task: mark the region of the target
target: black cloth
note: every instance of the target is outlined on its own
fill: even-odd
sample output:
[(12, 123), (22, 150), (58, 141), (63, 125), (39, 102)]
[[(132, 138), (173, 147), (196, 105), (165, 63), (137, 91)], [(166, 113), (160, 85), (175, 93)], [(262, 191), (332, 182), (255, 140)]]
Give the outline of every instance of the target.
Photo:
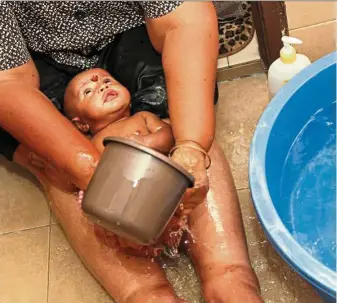
[[(153, 48), (147, 33), (146, 27), (143, 25), (118, 35), (113, 42), (107, 45), (99, 55), (97, 67), (104, 68), (131, 92), (131, 114), (141, 111), (148, 111), (155, 114), (162, 119), (169, 117), (166, 87), (164, 73), (161, 62), (161, 56)], [(72, 78), (83, 70), (77, 67), (61, 64), (47, 56), (37, 53), (31, 53), (31, 56), (36, 66), (40, 76), (40, 89), (51, 101), (60, 112), (63, 113), (63, 98), (65, 90), (69, 82)], [(0, 153), (4, 155), (7, 159), (11, 160), (14, 152), (18, 145), (17, 141), (2, 129), (0, 129)], [(218, 102), (218, 89), (216, 84), (214, 104)]]

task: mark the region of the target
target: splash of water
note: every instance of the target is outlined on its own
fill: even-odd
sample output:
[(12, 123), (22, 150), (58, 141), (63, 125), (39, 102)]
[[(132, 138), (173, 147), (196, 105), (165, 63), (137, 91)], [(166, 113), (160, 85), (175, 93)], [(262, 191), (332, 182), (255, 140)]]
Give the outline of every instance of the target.
[[(195, 243), (196, 241), (195, 237), (189, 227), (187, 223), (185, 223), (178, 231), (174, 231), (170, 232), (170, 237), (174, 239), (176, 238), (181, 239), (182, 239), (184, 233), (187, 233), (192, 241), (192, 243)], [(164, 255), (172, 259), (175, 259), (180, 257), (180, 256), (178, 248), (180, 243), (177, 243), (177, 245), (166, 246), (164, 249)], [(183, 243), (188, 244), (189, 242), (189, 240), (187, 240)]]

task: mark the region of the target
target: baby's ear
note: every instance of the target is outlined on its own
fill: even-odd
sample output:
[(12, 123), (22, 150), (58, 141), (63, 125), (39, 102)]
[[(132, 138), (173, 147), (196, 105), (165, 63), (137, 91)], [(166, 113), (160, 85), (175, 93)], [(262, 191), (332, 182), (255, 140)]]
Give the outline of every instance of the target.
[(84, 123), (79, 119), (81, 118), (76, 117), (71, 120), (72, 122), (78, 130), (80, 130), (83, 134), (87, 134), (88, 133), (90, 129), (88, 124)]

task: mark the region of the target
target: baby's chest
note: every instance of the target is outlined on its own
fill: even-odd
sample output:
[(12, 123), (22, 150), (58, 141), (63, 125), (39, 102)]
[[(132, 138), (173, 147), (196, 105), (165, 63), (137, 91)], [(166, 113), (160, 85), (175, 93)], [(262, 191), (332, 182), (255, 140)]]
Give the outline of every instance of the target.
[(145, 135), (149, 134), (149, 131), (146, 124), (145, 120), (140, 116), (136, 116), (132, 117), (129, 117), (131, 118), (116, 123), (111, 125), (111, 136), (126, 137), (128, 137), (135, 134), (138, 135)]

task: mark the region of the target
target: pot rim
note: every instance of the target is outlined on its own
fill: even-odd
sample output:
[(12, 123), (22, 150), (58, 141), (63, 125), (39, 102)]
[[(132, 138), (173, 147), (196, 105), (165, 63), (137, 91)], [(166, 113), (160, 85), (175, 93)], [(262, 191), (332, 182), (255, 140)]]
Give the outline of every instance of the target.
[(115, 142), (117, 142), (134, 148), (142, 151), (164, 162), (170, 166), (174, 168), (186, 177), (190, 182), (189, 186), (187, 187), (192, 188), (194, 185), (195, 179), (192, 174), (191, 174), (185, 169), (180, 165), (161, 153), (135, 142), (128, 139), (112, 136), (110, 136), (103, 139), (103, 145), (105, 146), (110, 143)]

